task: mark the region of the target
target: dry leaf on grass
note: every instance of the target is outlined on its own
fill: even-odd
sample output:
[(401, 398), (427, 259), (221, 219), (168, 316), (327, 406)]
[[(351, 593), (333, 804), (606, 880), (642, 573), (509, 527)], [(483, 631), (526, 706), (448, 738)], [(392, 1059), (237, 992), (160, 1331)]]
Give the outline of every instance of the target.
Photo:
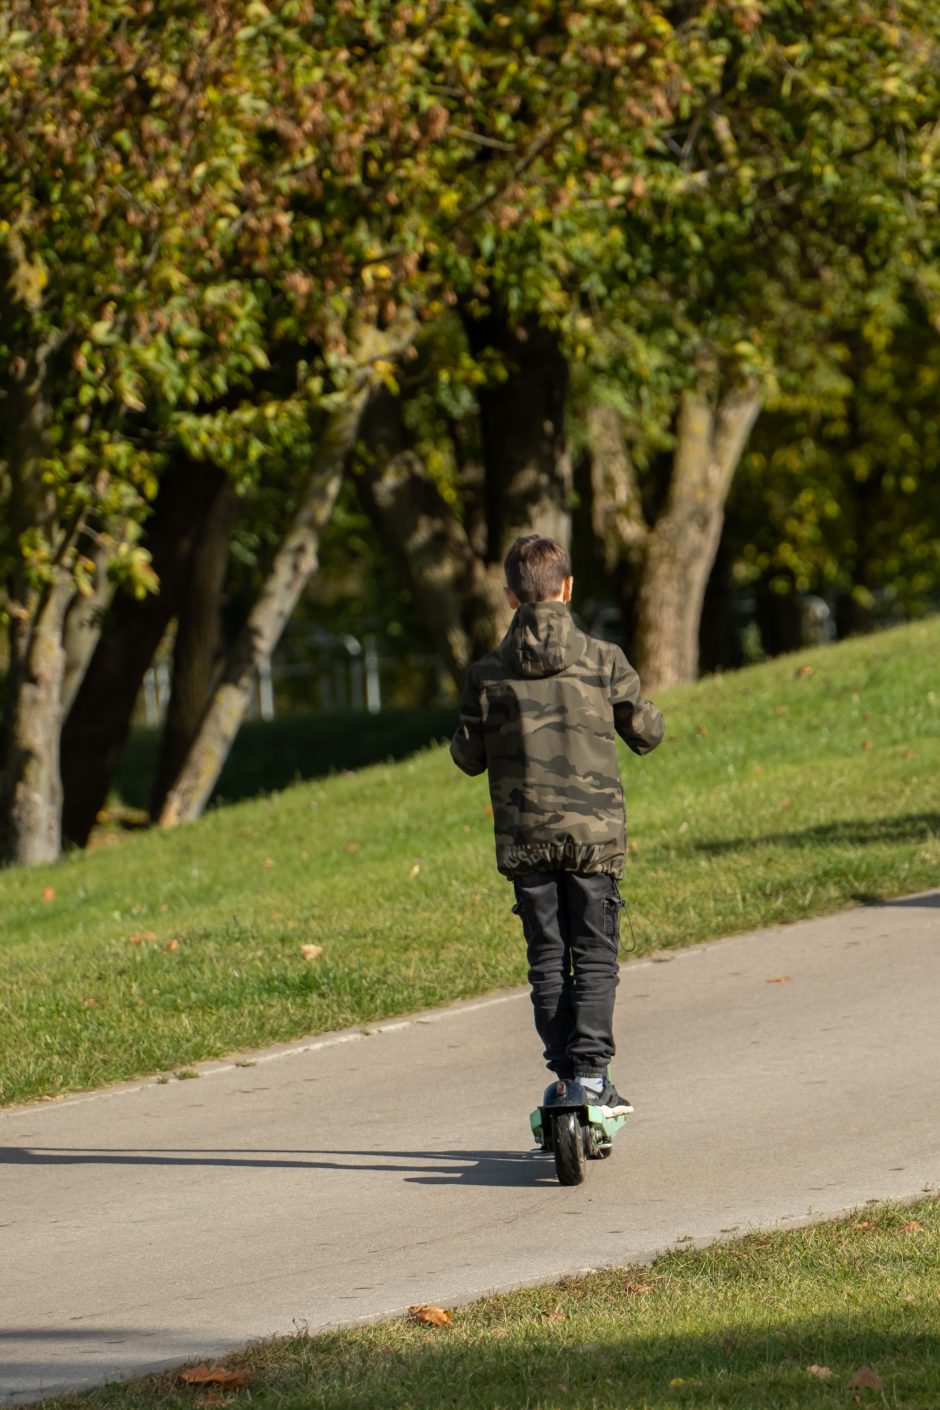
[(323, 952), (323, 947), (315, 944), (304, 944), (300, 946), (300, 953), (303, 959), (310, 961), (317, 959)]
[(856, 1222), (853, 1227), (859, 1231), (871, 1231), (875, 1226), (873, 1222), (869, 1220)]
[(247, 1384), (252, 1377), (249, 1371), (233, 1371), (221, 1366), (211, 1366), (201, 1363), (195, 1367), (179, 1372), (179, 1379), (189, 1384), (198, 1385), (212, 1385), (227, 1389), (237, 1389)]
[(813, 1364), (806, 1368), (808, 1373), (822, 1380), (828, 1380), (832, 1378), (833, 1373), (831, 1369), (827, 1366)]
[(414, 1321), (424, 1324), (436, 1326), (446, 1326), (452, 1322), (452, 1313), (448, 1310), (432, 1305), (414, 1305), (409, 1308), (409, 1315)]
[(804, 664), (797, 667), (794, 673), (795, 678), (802, 678), (810, 676), (813, 674), (813, 666), (806, 664)]
[(176, 952), (180, 947), (180, 941), (176, 938), (172, 938), (164, 947), (165, 951), (170, 952)]
[(925, 1226), (921, 1222), (913, 1220), (906, 1223), (902, 1226), (902, 1232), (909, 1233), (922, 1231)]
[(650, 1294), (655, 1291), (655, 1285), (647, 1283), (631, 1283), (625, 1284), (624, 1291), (629, 1295), (641, 1295)]
[(870, 739), (864, 739), (861, 744), (861, 749), (864, 751), (869, 751), (873, 749), (873, 741)]
[(410, 870), (409, 875), (409, 879), (413, 879), (417, 877), (421, 869), (421, 865), (419, 861), (415, 861)]
[(884, 1380), (871, 1368), (863, 1365), (853, 1376), (849, 1382), (849, 1388), (856, 1389), (869, 1388), (875, 1390), (880, 1390), (884, 1388)]
[(139, 944), (145, 941), (154, 941), (158, 938), (156, 932), (149, 931), (138, 931), (133, 933), (129, 938), (129, 943)]
[(56, 896), (55, 888), (51, 886), (46, 886), (42, 892), (42, 898), (44, 902), (50, 902), (54, 900)]

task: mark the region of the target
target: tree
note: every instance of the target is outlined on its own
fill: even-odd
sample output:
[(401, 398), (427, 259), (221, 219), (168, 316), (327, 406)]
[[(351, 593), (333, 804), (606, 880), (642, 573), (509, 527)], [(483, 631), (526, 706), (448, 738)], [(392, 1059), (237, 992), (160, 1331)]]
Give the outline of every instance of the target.
[[(224, 277), (224, 250), (238, 231), (230, 196), (240, 188), (245, 125), (238, 85), (229, 81), (241, 60), (236, 7), (179, 3), (129, 24), (125, 6), (112, 1), (93, 7), (12, 0), (5, 12), (0, 68), (0, 192), (7, 219), (0, 224), (0, 355), (5, 371), (0, 398), (0, 559), (11, 654), (3, 714), (2, 859), (32, 862), (52, 859), (60, 847), (59, 744), (66, 654), (64, 633), (74, 599), (98, 592), (103, 575), (141, 595), (157, 587), (138, 533), (156, 488), (164, 454), (146, 413), (195, 403), (247, 377), (259, 359), (256, 291)], [(84, 663), (78, 661), (69, 690), (73, 693)], [(87, 659), (95, 635), (90, 632), (81, 655)]]
[[(824, 398), (845, 381), (846, 332), (890, 322), (913, 279), (936, 278), (936, 250), (929, 231), (937, 188), (933, 154), (940, 24), (912, 4), (858, 14), (848, 26), (843, 6), (793, 4), (729, 17), (721, 82), (671, 131), (644, 171), (644, 223), (656, 274), (646, 297), (631, 299), (632, 317), (614, 321), (606, 336), (615, 343), (622, 329), (628, 356), (610, 356), (600, 378), (581, 379), (592, 457), (595, 525), (611, 570), (625, 582), (626, 613), (638, 663), (651, 684), (669, 684), (695, 675), (702, 602), (736, 465), (761, 404), (786, 408)], [(670, 312), (668, 329), (655, 321), (656, 300)]]

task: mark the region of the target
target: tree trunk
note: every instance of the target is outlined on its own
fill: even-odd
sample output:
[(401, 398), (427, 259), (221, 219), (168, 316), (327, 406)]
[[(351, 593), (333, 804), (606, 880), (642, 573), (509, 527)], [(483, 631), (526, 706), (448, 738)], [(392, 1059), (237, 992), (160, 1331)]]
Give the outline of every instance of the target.
[(160, 583), (159, 592), (138, 600), (122, 592), (115, 596), (100, 639), (68, 715), (62, 738), (62, 770), (64, 790), (63, 826), (66, 838), (83, 847), (106, 800), (113, 772), (128, 738), (134, 706), (147, 670), (170, 623), (182, 608), (193, 560), (210, 512), (228, 484), (224, 471), (181, 455), (164, 473), (143, 540)]
[(222, 601), (237, 502), (234, 492), (227, 483), (209, 508), (203, 533), (191, 561), (191, 568), (178, 615), (173, 660), (172, 685), (150, 805), (151, 817), (160, 816), (168, 791), (184, 763), (206, 707), (220, 665), (222, 653)]
[(269, 659), (304, 587), (316, 567), (321, 533), (331, 514), (340, 487), (345, 462), (357, 438), (368, 387), (363, 384), (351, 393), (346, 404), (332, 415), (320, 443), (311, 477), (261, 592), (227, 658), (183, 766), (167, 796), (158, 822), (167, 828), (197, 818), (205, 808), (247, 709), (258, 669)]
[(506, 374), (503, 380), (488, 383), (479, 390), (480, 430), (486, 480), (487, 564), (500, 566), (516, 536), (534, 532), (553, 538), (567, 549), (570, 545), (572, 478), (564, 425), (569, 369), (554, 335), (533, 321), (516, 328), (505, 318), (495, 314), (483, 320), (467, 320), (466, 328), (472, 351), (478, 356), (489, 349), (500, 354)]
[(60, 567), (31, 619), (14, 618), (11, 633), (11, 657), (5, 730), (5, 765), (0, 816), (3, 832), (0, 859), (5, 863), (33, 865), (57, 860), (61, 851), (62, 788), (60, 766), (61, 695), (66, 660), (62, 640), (64, 617), (72, 594), (71, 575)]
[(676, 430), (676, 444), (662, 509), (655, 516), (645, 517), (637, 483), (626, 453), (619, 460), (608, 451), (593, 475), (594, 510), (599, 530), (603, 529), (609, 558), (628, 561), (636, 587), (631, 596), (633, 658), (647, 691), (693, 680), (698, 670), (699, 633), (705, 589), (718, 547), (728, 492), (738, 463), (761, 404), (761, 393), (755, 384), (732, 389), (715, 408), (703, 393), (687, 392), (681, 401)]
[(442, 657), (458, 689), (462, 686), (469, 662), (495, 645), (506, 610), (501, 565), (494, 570), (483, 561), (462, 516), (443, 497), (415, 451), (402, 418), (400, 401), (383, 388), (371, 398), (362, 422), (363, 453), (357, 466), (356, 483), (359, 498), (381, 541), (405, 577), (435, 651)]
[(104, 552), (99, 550), (96, 560), (92, 593), (88, 597), (76, 592), (73, 596), (66, 615), (63, 634), (65, 665), (62, 695), (63, 718), (67, 718), (101, 637), (103, 622), (114, 593), (114, 585), (109, 579), (106, 569)]
[[(79, 513), (68, 527), (60, 525), (55, 518), (55, 505), (43, 482), (42, 467), (52, 415), (49, 366), (59, 347), (55, 339), (12, 361), (0, 456), (6, 463), (10, 504), (8, 534), (13, 550), (13, 565), (9, 582), (10, 658), (3, 715), (3, 749), (0, 776), (0, 863), (37, 864), (56, 860), (61, 852), (61, 811), (60, 740), (65, 659), (62, 638), (65, 615), (73, 591), (71, 575), (66, 566), (84, 517)], [(48, 536), (53, 556), (50, 580), (39, 590), (30, 584), (28, 564), (20, 554), (21, 534), (38, 525)]]

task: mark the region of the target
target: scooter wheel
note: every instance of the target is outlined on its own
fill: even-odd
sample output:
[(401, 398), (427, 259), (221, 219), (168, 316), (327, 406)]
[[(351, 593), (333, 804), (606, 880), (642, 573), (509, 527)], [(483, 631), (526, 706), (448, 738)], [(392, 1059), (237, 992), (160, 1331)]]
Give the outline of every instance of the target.
[(585, 1156), (583, 1132), (576, 1112), (568, 1111), (555, 1116), (553, 1123), (553, 1148), (556, 1173), (560, 1184), (570, 1186), (580, 1184), (585, 1179)]

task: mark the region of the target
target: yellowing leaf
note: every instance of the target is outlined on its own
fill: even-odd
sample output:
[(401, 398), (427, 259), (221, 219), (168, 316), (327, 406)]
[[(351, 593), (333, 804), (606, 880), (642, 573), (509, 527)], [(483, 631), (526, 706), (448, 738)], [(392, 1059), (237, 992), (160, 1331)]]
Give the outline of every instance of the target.
[(315, 944), (304, 944), (300, 946), (300, 953), (303, 958), (308, 961), (312, 961), (318, 958), (323, 952), (323, 947)]
[(250, 1371), (231, 1371), (221, 1366), (211, 1366), (201, 1363), (195, 1367), (179, 1372), (179, 1380), (194, 1385), (214, 1385), (229, 1389), (241, 1388), (251, 1380)]
[(830, 1380), (833, 1374), (832, 1370), (827, 1366), (813, 1364), (806, 1368), (808, 1373), (822, 1380)]
[(854, 1389), (868, 1388), (875, 1390), (880, 1390), (884, 1388), (884, 1380), (871, 1368), (863, 1365), (854, 1375), (849, 1382), (849, 1388)]
[(409, 1315), (414, 1321), (424, 1324), (442, 1327), (448, 1325), (452, 1322), (452, 1313), (448, 1310), (432, 1305), (414, 1305), (409, 1308)]

